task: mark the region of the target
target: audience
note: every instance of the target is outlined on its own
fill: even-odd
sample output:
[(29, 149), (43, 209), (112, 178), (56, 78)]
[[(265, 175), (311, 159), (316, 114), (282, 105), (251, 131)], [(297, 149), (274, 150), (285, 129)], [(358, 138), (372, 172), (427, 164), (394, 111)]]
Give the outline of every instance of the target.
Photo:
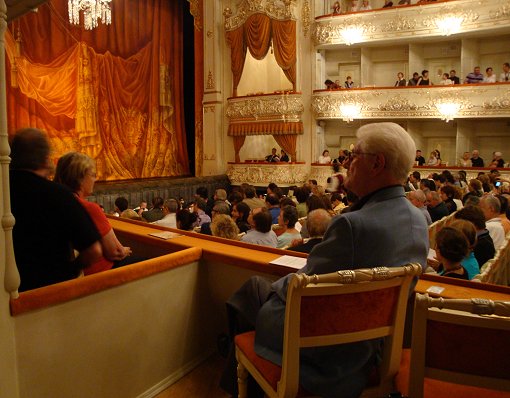
[(114, 211), (113, 215), (117, 216), (118, 218), (121, 214), (121, 213), (128, 209), (129, 204), (127, 199), (123, 197), (118, 197), (115, 201), (114, 203), (115, 207), (114, 206)]
[(491, 195), (483, 195), (480, 201), (480, 208), (484, 215), (487, 229), (493, 241), (494, 246), (497, 250), (503, 246), (505, 241), (505, 234), (504, 229), (502, 225), (500, 216), (501, 205), (499, 199)]
[(457, 210), (457, 206), (454, 200), (454, 198), (457, 192), (455, 188), (453, 186), (449, 185), (445, 185), (440, 188), (440, 192), (441, 198), (446, 206), (448, 210), (449, 214), (451, 214)]
[(486, 67), (486, 75), (483, 80), (483, 83), (496, 83), (496, 76), (493, 72), (493, 68), (492, 67), (488, 67), (487, 69)]
[(196, 220), (194, 224), (194, 227), (200, 227), (205, 223), (209, 223), (211, 222), (211, 218), (210, 216), (206, 214), (205, 210), (207, 205), (205, 201), (201, 198), (197, 198), (193, 204), (193, 212), (197, 215)]
[(164, 202), (162, 198), (158, 196), (157, 196), (152, 199), (152, 208), (149, 210), (142, 213), (142, 217), (145, 221), (149, 222), (153, 222), (159, 220), (163, 217), (163, 212), (162, 208)]
[(431, 218), (432, 222), (437, 221), (450, 214), (447, 207), (444, 202), (443, 202), (439, 193), (435, 191), (431, 191), (427, 193), (428, 208)]
[(186, 209), (179, 209), (176, 214), (176, 220), (177, 228), (181, 230), (187, 231), (191, 231), (193, 230), (193, 226), (197, 219), (197, 214)]
[(319, 156), (318, 163), (323, 164), (327, 164), (331, 163), (331, 158), (328, 150), (324, 150), (321, 156)]
[(285, 248), (289, 246), (293, 240), (297, 239), (301, 239), (301, 234), (295, 227), (298, 220), (298, 214), (296, 208), (292, 206), (284, 206), (281, 210), (278, 219), (278, 224), (282, 232), (277, 238), (277, 248)]
[(469, 249), (468, 241), (463, 233), (451, 227), (444, 227), (436, 234), (436, 257), (443, 267), (442, 276), (450, 277), (460, 279), (468, 279), (468, 274), (465, 268), (461, 265), (461, 261), (468, 255)]
[(144, 211), (148, 211), (147, 204), (147, 202), (145, 201), (141, 201), (139, 205), (135, 208), (133, 209), (141, 218), (141, 216)]
[(429, 71), (427, 70), (423, 70), (422, 73), (421, 77), (418, 80), (417, 85), (419, 86), (428, 85), (432, 85), (432, 83), (430, 80), (429, 75)]
[(241, 233), (245, 233), (251, 228), (248, 222), (248, 218), (250, 213), (250, 208), (246, 203), (240, 202), (241, 203), (234, 204), (231, 213), (234, 220)]
[(277, 236), (272, 230), (272, 219), (271, 215), (265, 207), (259, 207), (251, 210), (248, 220), (251, 227), (243, 237), (242, 235), (241, 241), (249, 243), (277, 248)]
[(426, 162), (425, 158), (422, 155), (422, 151), (418, 149), (417, 151), (416, 149), (416, 154), (415, 161), (418, 166), (423, 166)]
[(229, 215), (223, 214), (219, 214), (214, 216), (210, 226), (213, 237), (214, 236), (220, 237), (233, 240), (239, 240), (239, 229), (233, 219)]
[(425, 205), (426, 201), (426, 196), (424, 192), (420, 189), (414, 191), (410, 191), (407, 196), (411, 203), (420, 210), (424, 217), (428, 225), (432, 224), (432, 220), (429, 211), (427, 210), (427, 206)]
[(212, 221), (210, 221), (203, 223), (200, 227), (200, 233), (203, 234), (208, 235), (212, 235), (211, 225), (215, 218), (216, 217), (221, 214), (230, 216), (231, 210), (230, 211), (230, 206), (224, 201), (216, 201), (213, 207), (212, 212)]
[(484, 78), (483, 74), (480, 71), (480, 67), (476, 65), (473, 72), (468, 73), (464, 82), (468, 84), (472, 84), (481, 83), (483, 82)]
[(406, 78), (405, 80), (404, 75), (402, 72), (398, 72), (397, 75), (397, 80), (394, 85), (395, 87), (406, 86)]
[(277, 149), (272, 147), (271, 154), (265, 157), (266, 162), (279, 162), (280, 160), (279, 156), (277, 154)]
[(254, 187), (249, 185), (244, 189), (245, 199), (244, 197), (243, 202), (247, 204), (252, 210), (256, 208), (263, 207), (265, 207), (265, 203), (263, 200), (256, 197), (256, 191)]
[(272, 217), (272, 224), (278, 224), (278, 221), (280, 213), (280, 201), (276, 194), (272, 193), (267, 195), (265, 200), (266, 206)]
[(476, 167), (483, 168), (484, 166), (484, 162), (482, 158), (480, 157), (479, 156), (479, 151), (475, 149), (475, 150), (472, 151), (471, 164), (472, 167)]
[[(69, 189), (48, 179), (52, 169), (50, 158), (51, 149), (48, 138), (42, 131), (31, 127), (17, 131), (13, 136), (10, 147), (11, 164), (9, 173), (10, 187), (11, 211), (16, 220), (12, 233), (15, 258), (21, 281), (19, 288), (20, 292), (75, 278), (80, 274), (81, 270), (97, 263), (103, 256), (100, 241), (101, 236), (86, 211)], [(75, 259), (73, 248), (80, 252)]]
[(506, 82), (510, 81), (510, 63), (506, 62), (503, 65), (503, 72), (501, 73), (499, 81), (502, 82)]
[(501, 195), (496, 195), (496, 197), (500, 202), (500, 212), (499, 217), (501, 220), (501, 226), (502, 224), (504, 230), (505, 236), (510, 232), (510, 220), (508, 219), (506, 214), (508, 210), (508, 198), (504, 195), (499, 194)]
[(103, 256), (91, 265), (83, 270), (84, 274), (87, 275), (107, 270), (115, 266), (125, 265), (120, 262), (132, 254), (131, 248), (123, 246), (117, 238), (107, 218), (104, 213), (97, 204), (86, 200), (86, 198), (92, 194), (96, 177), (96, 169), (94, 160), (86, 155), (78, 152), (69, 152), (61, 157), (58, 161), (56, 169), (54, 181), (67, 187), (74, 193), (93, 221), (101, 237), (100, 241), (102, 249)]
[(460, 84), (460, 80), (458, 76), (456, 76), (456, 71), (452, 69), (449, 74), (449, 79), (455, 84)]
[[(164, 201), (163, 210), (163, 218), (152, 223), (153, 224), (166, 227), (173, 228), (177, 228), (176, 215), (179, 208), (178, 202), (174, 199), (168, 199)], [(198, 199), (202, 201), (202, 199)]]
[(310, 253), (313, 248), (316, 245), (321, 242), (324, 235), (330, 223), (332, 218), (330, 214), (323, 209), (312, 210), (308, 215), (307, 220), (307, 226), (310, 237), (303, 240), (302, 243), (296, 245), (288, 248), (288, 250), (306, 253)]
[(464, 220), (459, 219), (452, 222), (449, 227), (453, 228), (463, 233), (466, 238), (468, 242), (468, 255), (461, 261), (461, 265), (466, 269), (468, 275), (468, 279), (470, 280), (480, 273), (480, 267), (476, 258), (474, 254), (474, 249), (477, 243), (477, 232), (475, 226), (471, 222)]

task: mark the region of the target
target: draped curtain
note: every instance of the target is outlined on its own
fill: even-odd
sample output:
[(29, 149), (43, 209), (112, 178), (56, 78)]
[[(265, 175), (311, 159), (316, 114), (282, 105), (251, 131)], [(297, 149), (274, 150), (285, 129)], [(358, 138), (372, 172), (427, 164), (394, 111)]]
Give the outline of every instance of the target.
[(285, 152), (289, 154), (292, 160), (292, 161), (296, 161), (296, 153), (297, 135), (293, 135), (287, 134), (285, 135), (275, 135), (273, 136), (275, 140), (278, 144)]
[(227, 32), (227, 41), (231, 48), (231, 68), (233, 75), (233, 96), (237, 96), (237, 89), (244, 67), (247, 49), (254, 58), (260, 60), (266, 56), (272, 42), (276, 61), (283, 71), (286, 76), (293, 85), (293, 90), (296, 91), (296, 22), (291, 20), (283, 21), (275, 20), (264, 14), (259, 13), (249, 16), (242, 26), (232, 31)]
[(10, 135), (20, 128), (30, 126), (45, 130), (52, 142), (54, 161), (67, 151), (82, 151), (96, 160), (98, 179), (109, 180), (185, 175), (189, 173), (184, 121), (182, 72), (182, 25), (183, 1), (149, 0), (137, 0), (112, 3), (112, 25), (102, 25), (90, 32), (68, 23), (66, 0), (53, 0), (39, 7), (38, 13), (30, 13), (10, 24), (6, 35), (8, 130)]
[(246, 136), (244, 135), (242, 136), (234, 136), (234, 144), (235, 158), (235, 162), (240, 162), (240, 156), (239, 154), (240, 150), (244, 144)]

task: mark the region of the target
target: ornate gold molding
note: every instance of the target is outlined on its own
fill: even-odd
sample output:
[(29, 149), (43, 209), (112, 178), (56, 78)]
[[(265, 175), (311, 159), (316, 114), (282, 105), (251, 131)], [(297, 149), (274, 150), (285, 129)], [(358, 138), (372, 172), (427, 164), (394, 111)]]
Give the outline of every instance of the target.
[(301, 94), (279, 94), (281, 95), (258, 96), (229, 99), (226, 114), (231, 121), (244, 119), (269, 120), (300, 121), (304, 109)]
[(266, 15), (273, 19), (282, 20), (296, 20), (295, 14), (296, 0), (244, 0), (238, 5), (236, 13), (228, 7), (225, 8), (223, 14), (225, 18), (225, 30), (228, 31), (235, 30), (245, 22), (247, 18), (254, 14), (261, 13)]
[(202, 29), (202, 18), (200, 10), (200, 6), (201, 0), (187, 0), (190, 4), (190, 12), (191, 14), (194, 18), (194, 26), (196, 30), (201, 31)]
[(311, 12), (310, 5), (308, 0), (304, 0), (303, 3), (301, 15), (302, 22), (302, 26), (304, 37), (307, 38), (310, 31), (311, 19)]
[(483, 103), (483, 107), (484, 109), (493, 110), (510, 110), (510, 90), (505, 91), (507, 92), (499, 96), (494, 98), (490, 101), (485, 102)]
[(419, 107), (415, 104), (410, 102), (410, 99), (404, 98), (400, 95), (397, 95), (390, 98), (384, 103), (379, 105), (378, 109), (382, 111), (390, 111), (394, 112), (407, 111), (414, 111)]
[(296, 164), (283, 165), (259, 164), (244, 164), (229, 164), (226, 173), (233, 185), (239, 185), (243, 183), (248, 183), (258, 185), (266, 185), (271, 182), (281, 186), (300, 185), (307, 181), (308, 173), (306, 165)]
[(212, 72), (213, 71), (209, 70), (208, 75), (206, 87), (206, 89), (211, 90), (215, 88), (215, 83)]

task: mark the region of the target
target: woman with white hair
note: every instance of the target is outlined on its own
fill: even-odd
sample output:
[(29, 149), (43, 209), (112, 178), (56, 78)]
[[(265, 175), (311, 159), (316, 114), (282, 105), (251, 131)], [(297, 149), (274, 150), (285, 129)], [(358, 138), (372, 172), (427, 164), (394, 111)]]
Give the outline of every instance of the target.
[(502, 157), (502, 152), (497, 151), (492, 155), (494, 155), (493, 159), (490, 165), (489, 164), (489, 168), (503, 168), (505, 163), (505, 162)]
[(120, 261), (131, 255), (132, 251), (129, 247), (124, 247), (118, 240), (109, 222), (104, 213), (98, 204), (87, 201), (86, 198), (93, 193), (94, 184), (96, 180), (96, 170), (94, 160), (84, 154), (76, 152), (69, 152), (61, 157), (58, 161), (54, 181), (66, 186), (72, 190), (95, 224), (101, 237), (100, 241), (103, 253), (103, 257), (96, 263), (84, 269), (84, 274), (86, 275), (103, 271), (113, 268)]

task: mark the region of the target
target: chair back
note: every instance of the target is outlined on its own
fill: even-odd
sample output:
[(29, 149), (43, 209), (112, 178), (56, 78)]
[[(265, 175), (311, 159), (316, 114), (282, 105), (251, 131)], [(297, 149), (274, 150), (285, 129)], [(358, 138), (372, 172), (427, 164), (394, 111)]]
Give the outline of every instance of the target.
[(494, 301), (483, 299), (454, 299), (432, 298), (427, 295), (417, 294), (414, 313), (409, 386), (409, 397), (422, 398), (425, 377), (453, 383), (474, 386), (496, 390), (510, 391), (510, 332), (510, 302)]
[(299, 355), (301, 347), (323, 346), (350, 343), (379, 338), (385, 338), (383, 361), (380, 368), (381, 380), (391, 380), (398, 371), (401, 353), (405, 316), (410, 287), (414, 277), (421, 273), (422, 267), (418, 264), (409, 264), (402, 267), (389, 268), (385, 267), (340, 271), (328, 274), (316, 275), (294, 274), (288, 285), (284, 333), (284, 341), (282, 363), (282, 376), (278, 386), (278, 391), (285, 391), (285, 396), (296, 396), (299, 384)]
[(451, 214), (442, 218), (441, 219), (434, 222), (428, 227), (429, 243), (429, 247), (433, 249), (435, 249), (436, 244), (435, 243), (435, 238), (437, 234), (442, 228), (447, 226), (452, 223), (455, 219), (454, 216), (455, 212)]
[(507, 286), (510, 286), (510, 233), (506, 235), (504, 244), (501, 248), (497, 250), (494, 257), (481, 266), (481, 273), (474, 278), (475, 279), (483, 282)]

